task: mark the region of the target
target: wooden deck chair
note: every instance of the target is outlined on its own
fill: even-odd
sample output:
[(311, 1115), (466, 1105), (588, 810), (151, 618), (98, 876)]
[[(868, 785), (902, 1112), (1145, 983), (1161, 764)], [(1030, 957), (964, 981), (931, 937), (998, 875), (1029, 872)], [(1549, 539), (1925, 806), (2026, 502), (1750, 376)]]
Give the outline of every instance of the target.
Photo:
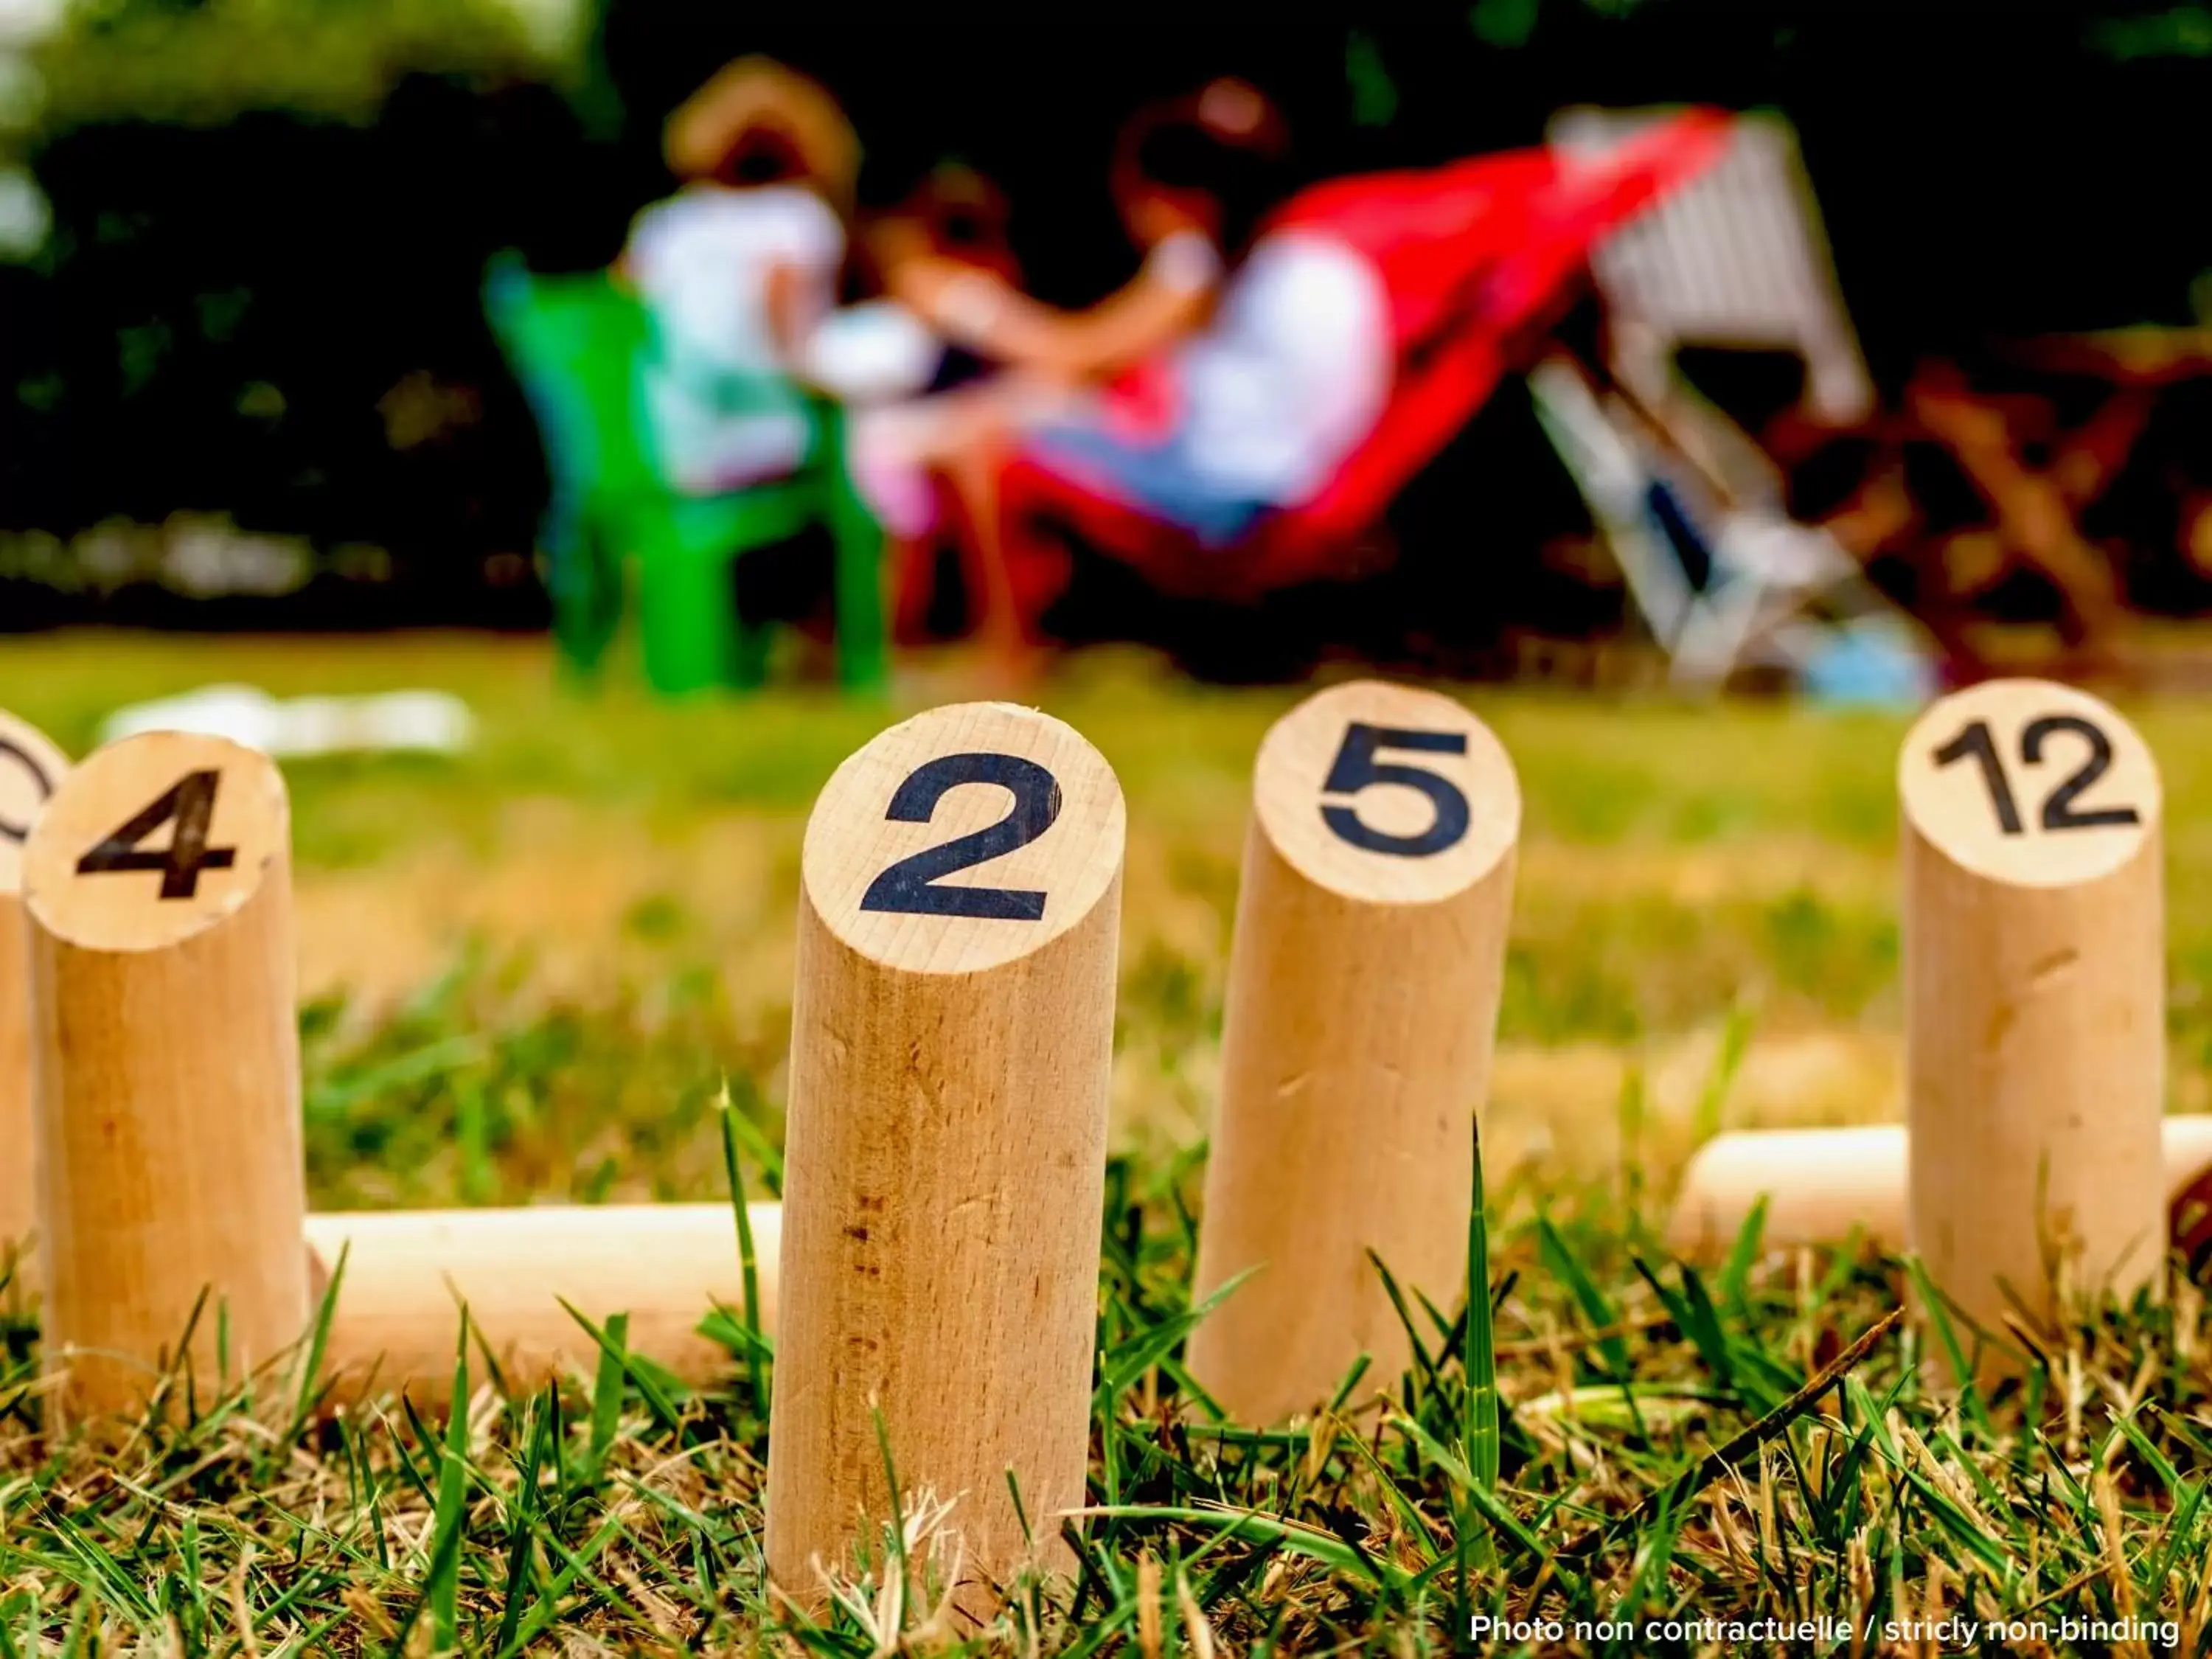
[(1358, 574), (1367, 538), (1401, 488), (1456, 434), (1504, 377), (1525, 366), (1578, 290), (1590, 244), (1711, 161), (1726, 120), (1717, 112), (1681, 112), (1610, 152), (1602, 164), (1568, 168), (1547, 149), (1481, 157), (1437, 169), (1342, 179), (1312, 188), (1281, 208), (1270, 223), (1289, 227), (1327, 223), (1359, 248), (1391, 242), (1399, 257), (1376, 261), (1399, 275), (1390, 289), (1396, 359), (1389, 400), (1377, 424), (1312, 500), (1272, 510), (1246, 539), (1231, 548), (1201, 550), (1187, 533), (1153, 520), (1079, 479), (1018, 459), (1000, 481), (1009, 573), (1024, 616), (1033, 619), (1065, 580), (1066, 550), (1039, 526), (1051, 522), (1134, 569), (1162, 592), (1242, 601), (1286, 586)]
[[(1737, 116), (1728, 149), (1717, 162), (1655, 208), (1618, 230), (1593, 251), (1592, 273), (1606, 307), (1613, 341), (1612, 370), (1623, 385), (1656, 407), (1681, 389), (1674, 356), (1680, 347), (1698, 345), (1793, 351), (1806, 363), (1806, 410), (1827, 425), (1847, 426), (1865, 421), (1875, 410), (1875, 387), (1840, 291), (1826, 236), (1793, 129), (1777, 114)], [(1602, 151), (1671, 116), (1664, 110), (1611, 111), (1579, 107), (1560, 112), (1549, 125), (1547, 139), (1570, 153)]]
[(1857, 700), (1915, 704), (1936, 689), (1935, 658), (1920, 629), (1868, 581), (1856, 562), (1820, 529), (1797, 524), (1769, 503), (1731, 498), (1725, 484), (1669, 441), (1662, 427), (1620, 390), (1606, 390), (1568, 354), (1560, 350), (1537, 366), (1528, 379), (1538, 418), (1574, 479), (1624, 574), (1633, 600), (1670, 659), (1672, 679), (1686, 687), (1715, 690), (1741, 667), (1778, 667), (1815, 692)]
[[(1829, 535), (1788, 518), (1781, 471), (1729, 417), (1699, 393), (1676, 366), (1684, 346), (1791, 352), (1805, 363), (1803, 413), (1823, 426), (1851, 426), (1874, 416), (1875, 389), (1844, 305), (1793, 130), (1778, 115), (1735, 117), (1725, 152), (1715, 164), (1592, 250), (1592, 275), (1605, 307), (1612, 386), (1602, 390), (1571, 358), (1553, 357), (1530, 377), (1540, 418), (1581, 488), (1679, 682), (1717, 685), (1739, 667), (1759, 662), (1812, 677), (1850, 644), (1836, 629), (1893, 630), (1924, 657), (1917, 635)], [(1567, 155), (1601, 153), (1669, 118), (1669, 111), (1604, 111), (1583, 107), (1560, 112), (1549, 125), (1548, 139)]]

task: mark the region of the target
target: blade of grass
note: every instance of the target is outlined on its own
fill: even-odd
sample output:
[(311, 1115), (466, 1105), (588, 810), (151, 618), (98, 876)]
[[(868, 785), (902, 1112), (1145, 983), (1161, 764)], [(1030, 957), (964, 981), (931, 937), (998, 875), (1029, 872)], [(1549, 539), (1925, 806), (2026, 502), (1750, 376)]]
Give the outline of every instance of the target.
[(316, 1310), (315, 1316), (301, 1362), (293, 1412), (281, 1440), (287, 1444), (296, 1442), (325, 1390), (320, 1379), (331, 1325), (348, 1264), (350, 1243), (342, 1245)]
[(737, 1143), (736, 1113), (726, 1073), (717, 1105), (726, 1175), (735, 1220), (740, 1261), (744, 1322), (752, 1340), (744, 1351), (746, 1371), (755, 1412), (764, 1423), (770, 1406), (762, 1358), (766, 1346), (761, 1324), (757, 1258)]
[(1497, 1384), (1493, 1316), (1490, 1297), (1488, 1237), (1480, 1129), (1472, 1127), (1474, 1182), (1468, 1218), (1467, 1255), (1467, 1312), (1463, 1322), (1462, 1365), (1466, 1389), (1461, 1427), (1463, 1457), (1472, 1484), (1493, 1492), (1499, 1478), (1501, 1457), (1500, 1401)]
[(425, 1599), (430, 1609), (434, 1649), (445, 1653), (458, 1648), (460, 1546), (465, 1533), (470, 1398), (467, 1344), (468, 1316), (465, 1306), (446, 1437), (443, 1443), (434, 1522), (432, 1558), (426, 1583)]
[(1117, 1504), (1089, 1507), (1068, 1512), (1072, 1518), (1103, 1518), (1122, 1521), (1202, 1525), (1224, 1523), (1224, 1533), (1237, 1537), (1261, 1539), (1341, 1571), (1352, 1572), (1380, 1586), (1395, 1571), (1338, 1535), (1277, 1516), (1231, 1508)]
[(600, 1351), (593, 1389), (591, 1427), (585, 1478), (589, 1481), (599, 1479), (619, 1431), (625, 1384), (624, 1360), (627, 1352), (628, 1313), (621, 1312), (610, 1315), (605, 1323), (605, 1340)]

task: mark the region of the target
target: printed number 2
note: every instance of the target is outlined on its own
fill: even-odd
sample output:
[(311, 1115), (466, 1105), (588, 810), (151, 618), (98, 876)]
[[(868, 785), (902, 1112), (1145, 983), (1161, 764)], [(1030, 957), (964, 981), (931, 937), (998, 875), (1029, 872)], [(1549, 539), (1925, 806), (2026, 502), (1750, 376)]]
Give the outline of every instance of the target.
[(1467, 835), (1471, 811), (1465, 794), (1449, 780), (1419, 767), (1376, 762), (1376, 752), (1384, 749), (1465, 754), (1468, 745), (1465, 734), (1379, 727), (1352, 722), (1322, 788), (1324, 795), (1352, 794), (1374, 784), (1396, 784), (1415, 788), (1428, 797), (1435, 807), (1435, 820), (1426, 830), (1416, 836), (1395, 836), (1376, 830), (1362, 820), (1352, 806), (1325, 804), (1320, 811), (1327, 824), (1340, 839), (1363, 850), (1409, 857), (1431, 856), (1455, 845)]
[[(208, 848), (207, 842), (220, 774), (212, 769), (190, 772), (159, 798), (81, 857), (76, 868), (80, 875), (147, 871), (162, 872), (159, 897), (165, 900), (193, 898), (202, 870), (232, 868), (236, 849)], [(161, 851), (143, 851), (138, 844), (166, 821), (176, 821), (169, 848)]]
[[(2108, 736), (2091, 721), (2078, 716), (2054, 714), (2030, 722), (2021, 733), (2021, 763), (2039, 765), (2046, 740), (2061, 732), (2081, 737), (2088, 745), (2088, 757), (2073, 775), (2055, 787), (2045, 799), (2040, 811), (2041, 828), (2052, 831), (2139, 823), (2141, 816), (2132, 805), (2077, 811), (2073, 804), (2106, 772), (2113, 757)], [(1985, 720), (1975, 720), (1932, 757), (1940, 768), (1972, 757), (1979, 765), (2001, 831), (2010, 836), (2023, 833), (2023, 821), (1990, 730)]]
[(927, 823), (945, 793), (964, 783), (997, 783), (1013, 796), (1008, 815), (990, 826), (904, 859), (881, 872), (867, 889), (858, 908), (868, 911), (1035, 921), (1042, 919), (1047, 894), (1036, 890), (939, 884), (943, 877), (1004, 856), (1035, 841), (1054, 823), (1062, 809), (1062, 793), (1051, 772), (1032, 761), (1003, 754), (977, 752), (950, 755), (928, 762), (908, 775), (893, 795), (885, 816), (889, 821)]
[[(30, 754), (4, 737), (0, 737), (0, 763), (13, 763), (27, 775), (40, 803), (52, 796), (53, 782)], [(28, 823), (19, 824), (0, 817), (0, 839), (20, 843), (27, 837)]]

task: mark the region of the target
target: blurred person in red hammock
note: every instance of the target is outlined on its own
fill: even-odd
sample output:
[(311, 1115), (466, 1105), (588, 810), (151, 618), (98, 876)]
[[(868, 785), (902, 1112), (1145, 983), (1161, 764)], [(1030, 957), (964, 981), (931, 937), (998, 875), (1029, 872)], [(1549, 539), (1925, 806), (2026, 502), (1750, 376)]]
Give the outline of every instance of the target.
[(1334, 179), (1290, 195), (1285, 125), (1273, 105), (1249, 83), (1224, 79), (1139, 116), (1121, 137), (1110, 182), (1123, 222), (1146, 258), (1132, 284), (1089, 311), (1066, 313), (1039, 304), (988, 274), (918, 258), (896, 273), (892, 290), (939, 334), (1012, 368), (1004, 386), (941, 429), (928, 458), (954, 485), (977, 562), (994, 583), (990, 630), (1018, 659), (1069, 569), (1067, 545), (1048, 520), (1164, 586), (1249, 593), (1322, 574), (1571, 306), (1590, 244), (1719, 154), (1726, 122), (1712, 112), (1691, 112), (1595, 161), (1529, 149), (1430, 169)]
[[(1035, 301), (1001, 276), (913, 244), (887, 248), (887, 288), (946, 340), (1006, 371), (963, 392), (929, 400), (931, 420), (909, 428), (903, 464), (941, 476), (952, 486), (987, 593), (985, 632), (1012, 647), (1035, 604), (1015, 593), (997, 527), (997, 480), (1012, 455), (1031, 456), (1206, 540), (1234, 539), (1270, 501), (1293, 498), (1370, 424), (1389, 388), (1388, 331), (1372, 274), (1339, 250), (1278, 239), (1260, 258), (1258, 227), (1285, 193), (1287, 138), (1279, 112), (1249, 84), (1221, 79), (1193, 95), (1143, 111), (1120, 137), (1109, 183), (1126, 230), (1145, 257), (1136, 277), (1094, 307), (1069, 313)], [(1157, 432), (1173, 382), (1181, 417)]]

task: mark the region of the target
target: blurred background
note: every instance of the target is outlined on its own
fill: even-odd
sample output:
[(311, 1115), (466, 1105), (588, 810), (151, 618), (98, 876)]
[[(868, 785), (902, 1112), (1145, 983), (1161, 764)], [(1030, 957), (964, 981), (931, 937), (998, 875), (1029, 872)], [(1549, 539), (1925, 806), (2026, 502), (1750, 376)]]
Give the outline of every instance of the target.
[[(1735, 6), (1706, 0), (1494, 0), (1394, 5), (1121, 4), (1053, 21), (1015, 6), (769, 8), (579, 0), (3, 0), (0, 42), (0, 631), (94, 622), (187, 629), (544, 630), (554, 617), (538, 547), (560, 467), (486, 314), (486, 270), (507, 250), (541, 277), (602, 270), (620, 253), (635, 214), (678, 188), (663, 153), (663, 122), (727, 59), (763, 52), (822, 83), (860, 136), (859, 217), (903, 203), (934, 168), (958, 162), (994, 187), (1021, 288), (1060, 307), (1095, 302), (1139, 269), (1108, 186), (1115, 135), (1136, 107), (1229, 74), (1261, 87), (1285, 113), (1304, 181), (1417, 167), (1540, 144), (1560, 110), (1706, 104), (1785, 121), (1874, 400), (1806, 435), (1772, 426), (1804, 380), (1687, 338), (1670, 369), (1764, 453), (1768, 508), (1850, 554), (1890, 605), (1930, 624), (1945, 673), (2028, 651), (2080, 652), (2083, 671), (2186, 672), (2188, 619), (2212, 606), (2212, 353), (2199, 331), (2212, 232), (2188, 182), (2212, 75), (2212, 7), (2145, 3)], [(1518, 379), (1529, 353), (1388, 489), (1353, 557), (1188, 605), (1153, 604), (1157, 582), (1077, 582), (1044, 615), (1048, 638), (1148, 637), (1207, 675), (1280, 678), (1334, 653), (1415, 670), (1601, 680), (1680, 653), (1662, 605), (1638, 604), (1591, 456), (1577, 467)], [(826, 605), (831, 557), (801, 534), (758, 606), (802, 620)], [(1680, 502), (1659, 519), (1697, 590), (1732, 534)], [(959, 606), (902, 599), (902, 644), (961, 632)], [(1619, 273), (1580, 309), (1619, 310), (1632, 283)]]

